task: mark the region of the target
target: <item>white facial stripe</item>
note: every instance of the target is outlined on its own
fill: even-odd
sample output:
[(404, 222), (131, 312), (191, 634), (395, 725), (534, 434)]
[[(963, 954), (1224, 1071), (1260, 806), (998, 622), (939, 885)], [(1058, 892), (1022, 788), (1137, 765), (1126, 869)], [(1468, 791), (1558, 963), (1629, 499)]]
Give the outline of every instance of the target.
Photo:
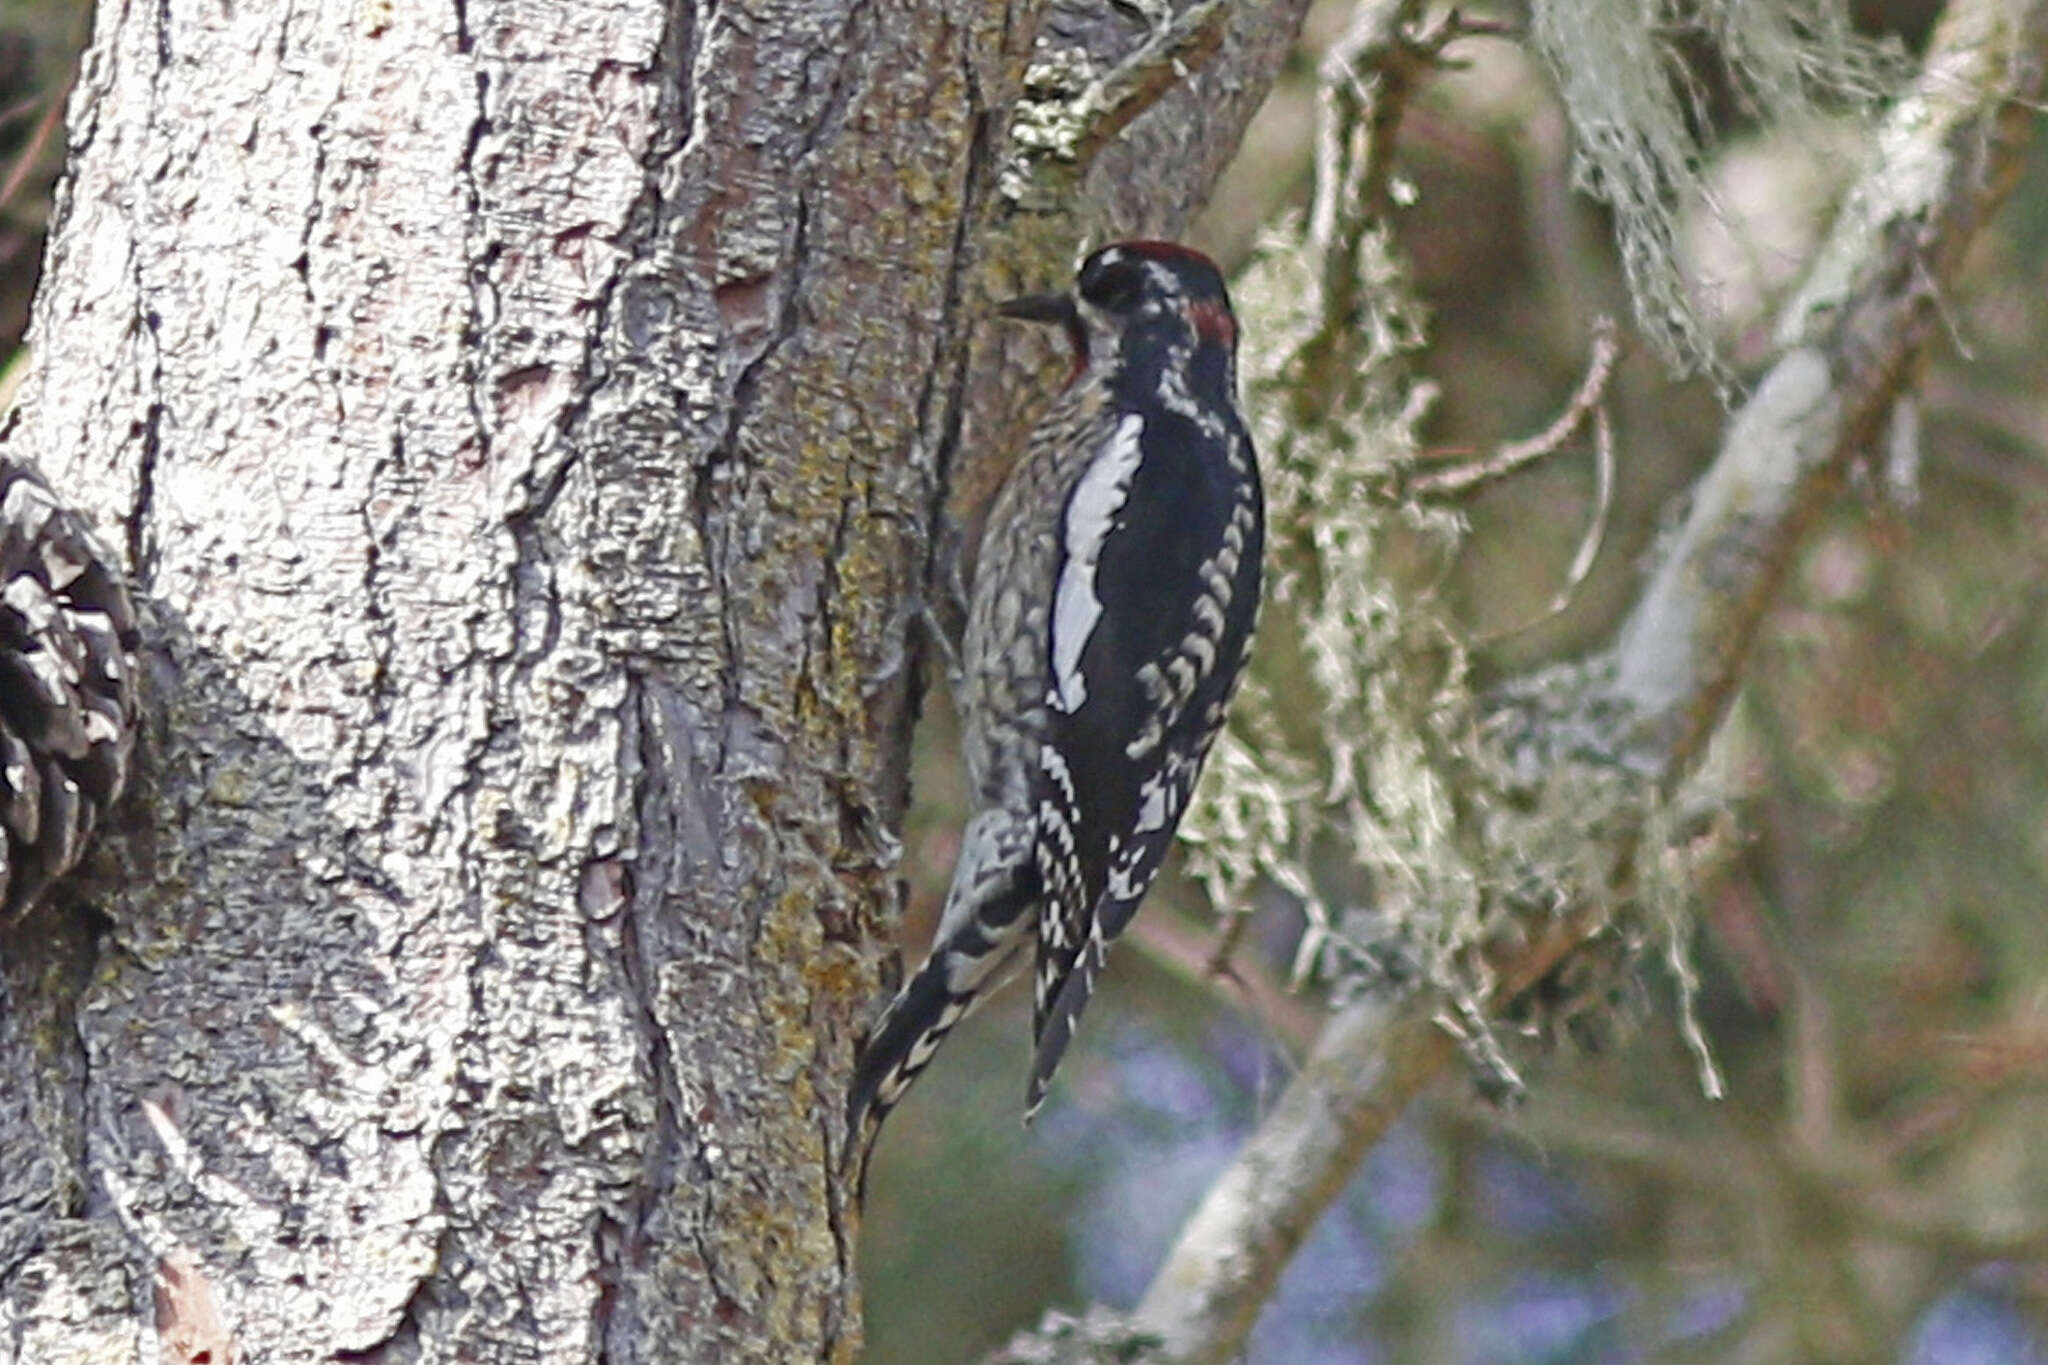
[(1095, 573), (1116, 512), (1122, 508), (1141, 457), (1142, 418), (1136, 414), (1125, 415), (1092, 460), (1076, 488), (1066, 510), (1064, 532), (1066, 559), (1057, 584), (1051, 630), (1051, 653), (1054, 676), (1053, 705), (1070, 714), (1086, 701), (1086, 683), (1079, 668), (1081, 656), (1102, 614), (1102, 603), (1095, 589)]

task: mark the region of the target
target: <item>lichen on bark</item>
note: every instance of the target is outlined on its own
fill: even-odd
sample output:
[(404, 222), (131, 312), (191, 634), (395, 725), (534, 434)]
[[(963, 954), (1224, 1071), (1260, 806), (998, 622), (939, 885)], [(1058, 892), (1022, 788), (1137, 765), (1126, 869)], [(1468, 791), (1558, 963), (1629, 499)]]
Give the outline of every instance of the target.
[[(7, 1151), (37, 1154), (34, 1205), (0, 1210), (0, 1322), (24, 1359), (109, 1358), (193, 1340), (200, 1287), (219, 1304), (244, 1359), (848, 1360), (858, 1346), (847, 1195), (832, 1175), (843, 1080), (890, 935), (917, 649), (908, 627), (970, 410), (993, 463), (1015, 410), (984, 401), (1005, 346), (970, 348), (990, 286), (991, 194), (1005, 111), (1042, 18), (1040, 5), (680, 5), (502, 0), (442, 8), (335, 4), (103, 9), (72, 107), (72, 143), (16, 443), (125, 555), (140, 601), (155, 760), (106, 884), (55, 971), (9, 975), (0, 1093), (46, 1096), (52, 1122), (0, 1107)], [(1218, 59), (1234, 98), (1170, 134), (1198, 152), (1117, 184), (1157, 231), (1179, 227), (1277, 63), (1298, 4), (1277, 5), (1279, 29)], [(1039, 239), (1065, 256), (1099, 212), (1072, 204)]]

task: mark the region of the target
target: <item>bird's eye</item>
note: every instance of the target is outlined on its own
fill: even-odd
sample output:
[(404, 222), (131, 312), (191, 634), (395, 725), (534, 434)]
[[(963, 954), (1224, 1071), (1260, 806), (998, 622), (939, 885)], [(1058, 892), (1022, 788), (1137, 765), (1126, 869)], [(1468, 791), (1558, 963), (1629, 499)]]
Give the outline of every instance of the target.
[(1142, 281), (1142, 265), (1120, 254), (1105, 254), (1085, 264), (1077, 281), (1079, 295), (1089, 304), (1108, 312), (1124, 312), (1138, 303)]

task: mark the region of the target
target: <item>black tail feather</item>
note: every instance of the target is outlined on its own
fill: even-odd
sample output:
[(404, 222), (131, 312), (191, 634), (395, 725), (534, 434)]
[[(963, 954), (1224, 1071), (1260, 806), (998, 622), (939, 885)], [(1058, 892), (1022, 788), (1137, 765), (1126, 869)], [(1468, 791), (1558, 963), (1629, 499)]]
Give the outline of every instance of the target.
[(1107, 956), (1107, 943), (1097, 936), (1082, 946), (1046, 1012), (1038, 1037), (1027, 1089), (1025, 1123), (1029, 1123), (1043, 1104), (1051, 1081), (1073, 1036), (1079, 1017), (1091, 997)]
[(864, 1188), (867, 1161), (882, 1123), (932, 1059), (940, 1042), (974, 1007), (976, 995), (956, 996), (948, 987), (944, 963), (935, 957), (927, 962), (901, 990), (869, 1032), (858, 1053), (848, 1102), (846, 1140), (842, 1164), (858, 1171), (857, 1188)]

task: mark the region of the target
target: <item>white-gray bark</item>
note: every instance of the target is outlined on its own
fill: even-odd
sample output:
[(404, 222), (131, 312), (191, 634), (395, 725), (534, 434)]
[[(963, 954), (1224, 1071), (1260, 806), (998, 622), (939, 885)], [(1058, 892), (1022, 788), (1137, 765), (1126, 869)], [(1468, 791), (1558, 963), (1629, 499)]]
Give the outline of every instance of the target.
[[(1180, 228), (1287, 49), (1300, 0), (1233, 7), (1221, 51), (1128, 136), (1058, 194), (1001, 185), (1007, 109), (1042, 18), (1040, 5), (459, 1), (447, 7), (314, 0), (314, 4), (103, 5), (72, 108), (71, 149), (10, 457), (35, 463), (126, 557), (143, 614), (148, 730), (142, 788), (97, 880), (0, 945), (0, 1089), (34, 1102), (0, 1107), (0, 1355), (13, 1360), (848, 1360), (857, 1346), (847, 1194), (833, 1175), (845, 1075), (891, 921), (916, 646), (907, 624), (963, 429), (1006, 431), (1026, 389), (969, 348), (989, 288), (1053, 282), (1085, 231)], [(1143, 40), (1126, 18), (1073, 6), (1055, 32), (1121, 52)]]

